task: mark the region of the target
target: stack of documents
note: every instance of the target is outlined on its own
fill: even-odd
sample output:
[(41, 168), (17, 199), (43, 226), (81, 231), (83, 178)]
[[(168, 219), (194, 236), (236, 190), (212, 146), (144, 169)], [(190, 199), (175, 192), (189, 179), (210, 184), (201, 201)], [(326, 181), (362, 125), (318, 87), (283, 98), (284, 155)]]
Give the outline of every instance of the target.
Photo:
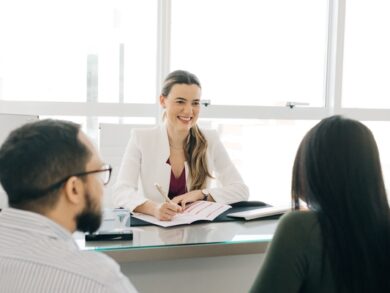
[(276, 215), (283, 214), (291, 210), (291, 207), (261, 207), (263, 208), (254, 209), (246, 211), (233, 213), (228, 214), (229, 217), (242, 218), (246, 220), (250, 220), (258, 218), (266, 217)]

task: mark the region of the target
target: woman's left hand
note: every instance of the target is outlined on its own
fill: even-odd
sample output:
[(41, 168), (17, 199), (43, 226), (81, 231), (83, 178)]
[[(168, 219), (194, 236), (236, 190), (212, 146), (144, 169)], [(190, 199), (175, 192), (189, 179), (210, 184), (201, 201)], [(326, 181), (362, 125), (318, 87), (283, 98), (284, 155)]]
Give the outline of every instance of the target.
[(174, 197), (172, 200), (174, 202), (182, 206), (183, 210), (184, 209), (186, 205), (193, 202), (203, 200), (204, 198), (204, 194), (200, 191), (202, 190), (195, 190), (188, 192), (179, 196)]

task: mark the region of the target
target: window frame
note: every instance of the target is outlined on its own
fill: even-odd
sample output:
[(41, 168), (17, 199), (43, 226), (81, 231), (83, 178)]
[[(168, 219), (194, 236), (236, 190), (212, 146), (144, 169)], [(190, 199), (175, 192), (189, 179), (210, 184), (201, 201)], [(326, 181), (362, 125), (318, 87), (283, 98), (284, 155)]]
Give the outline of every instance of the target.
[[(300, 106), (290, 107), (264, 106), (216, 105), (212, 104), (202, 109), (202, 117), (206, 118), (269, 119), (294, 120), (321, 119), (334, 114), (342, 114), (352, 118), (368, 121), (390, 121), (390, 109), (343, 108), (341, 103), (342, 85), (343, 44), (346, 6), (346, 0), (329, 0), (329, 12), (326, 66), (324, 93), (324, 107), (312, 107)], [(159, 103), (159, 94), (164, 77), (170, 72), (170, 46), (171, 0), (158, 0), (157, 42), (156, 85), (156, 99), (154, 104), (128, 103), (101, 103), (92, 101), (82, 102), (49, 102), (33, 101), (29, 102), (0, 100), (0, 113), (14, 113), (32, 115), (57, 115), (95, 117), (99, 116), (134, 117), (155, 117), (157, 122), (161, 123), (161, 109)]]

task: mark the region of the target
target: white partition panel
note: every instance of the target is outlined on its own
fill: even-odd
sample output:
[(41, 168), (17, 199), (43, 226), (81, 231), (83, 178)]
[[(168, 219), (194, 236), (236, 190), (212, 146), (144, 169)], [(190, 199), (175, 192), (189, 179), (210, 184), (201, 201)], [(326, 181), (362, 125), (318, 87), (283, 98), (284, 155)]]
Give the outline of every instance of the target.
[(104, 202), (105, 207), (112, 207), (111, 195), (113, 184), (114, 186), (124, 152), (130, 137), (131, 129), (136, 128), (143, 128), (155, 126), (150, 124), (149, 125), (143, 124), (117, 124), (101, 123), (99, 126), (99, 150), (102, 157), (104, 161), (110, 164), (113, 168), (112, 176), (110, 182), (106, 188)]

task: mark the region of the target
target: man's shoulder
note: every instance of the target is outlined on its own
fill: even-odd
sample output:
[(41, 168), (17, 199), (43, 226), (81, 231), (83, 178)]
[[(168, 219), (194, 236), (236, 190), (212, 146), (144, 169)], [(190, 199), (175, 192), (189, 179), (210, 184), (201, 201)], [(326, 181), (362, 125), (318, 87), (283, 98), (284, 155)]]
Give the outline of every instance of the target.
[(79, 272), (83, 274), (90, 274), (90, 272), (94, 279), (103, 280), (108, 277), (109, 279), (114, 278), (120, 274), (120, 268), (118, 264), (111, 258), (103, 253), (91, 251), (79, 251), (72, 254), (71, 258), (72, 258), (75, 265), (79, 268)]
[(126, 276), (123, 275), (117, 262), (115, 262), (112, 258), (108, 256), (103, 253), (91, 251), (79, 251), (79, 253), (73, 256), (78, 258), (78, 266), (80, 275), (95, 282), (101, 286), (104, 287), (113, 289), (114, 287), (120, 291), (123, 289), (131, 291), (136, 291), (129, 281)]
[[(92, 289), (105, 292), (134, 292), (136, 291), (127, 278), (121, 272), (118, 264), (111, 258), (101, 253), (97, 252), (82, 251), (70, 249), (65, 251), (64, 247), (51, 248), (46, 249), (46, 254), (37, 252), (34, 256), (28, 256), (19, 254), (2, 256), (0, 253), (0, 267), (6, 271), (11, 270), (20, 275), (27, 273), (26, 268), (32, 268), (36, 271), (39, 271), (46, 277), (45, 286), (51, 286), (50, 284), (54, 282), (54, 289), (57, 284), (56, 278), (71, 283), (75, 286)], [(57, 255), (53, 256), (52, 251), (57, 251)], [(6, 273), (5, 278), (11, 278)]]

